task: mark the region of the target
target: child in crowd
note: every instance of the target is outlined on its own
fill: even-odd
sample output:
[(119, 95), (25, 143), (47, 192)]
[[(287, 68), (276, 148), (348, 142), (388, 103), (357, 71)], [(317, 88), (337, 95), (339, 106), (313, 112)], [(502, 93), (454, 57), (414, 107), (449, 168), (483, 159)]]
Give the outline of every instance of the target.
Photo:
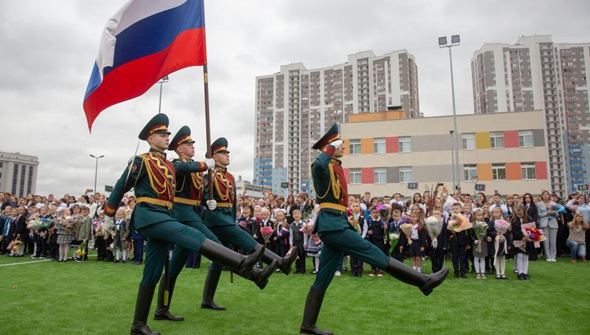
[(445, 254), (447, 253), (449, 240), (448, 237), (447, 221), (442, 214), (441, 209), (442, 206), (439, 205), (434, 208), (432, 212), (433, 216), (442, 221), (442, 227), (439, 234), (436, 238), (436, 247), (432, 242), (431, 251), (432, 274), (442, 270), (444, 262)]
[(487, 239), (487, 224), (484, 218), (483, 210), (478, 209), (473, 212), (471, 221), (473, 225), (472, 235), (473, 243), (472, 247), (474, 259), (473, 263), (475, 268), (476, 275), (476, 279), (486, 279), (485, 270), (485, 257), (487, 256), (488, 252), (487, 248), (488, 244)]
[(427, 243), (427, 232), (423, 221), (420, 214), (416, 212), (412, 211), (410, 215), (410, 223), (412, 226), (410, 237), (408, 254), (412, 260), (412, 268), (417, 271), (422, 273), (422, 258), (426, 249)]
[(114, 263), (118, 263), (122, 253), (122, 263), (126, 263), (128, 255), (128, 249), (127, 240), (129, 232), (128, 231), (128, 223), (126, 217), (125, 208), (121, 207), (116, 211), (114, 224), (115, 224), (112, 234), (113, 240), (112, 244), (113, 248), (112, 249), (116, 251)]
[(394, 208), (393, 204), (392, 207), (391, 218), (388, 224), (388, 233), (395, 233), (399, 235), (399, 239), (392, 247), (392, 251), (391, 256), (400, 262), (404, 262), (404, 247), (407, 243), (407, 239), (405, 234), (400, 230), (400, 226), (405, 223), (409, 223), (409, 218), (402, 215), (403, 208)]
[(298, 256), (295, 266), (296, 268), (295, 274), (302, 274), (306, 272), (306, 262), (304, 244), (305, 234), (299, 230), (303, 227), (303, 220), (301, 219), (302, 215), (301, 211), (298, 209), (292, 210), (292, 215), (293, 221), (290, 226), (290, 230), (289, 243), (291, 248), (296, 247)]
[[(488, 222), (487, 237), (487, 244), (488, 254), (486, 258), (486, 271), (491, 274), (495, 272), (498, 274), (496, 267), (497, 259), (496, 240), (497, 232), (495, 228), (495, 220), (504, 220), (503, 214), (500, 208), (498, 207), (496, 208), (490, 213), (490, 217), (487, 222)], [(484, 220), (485, 218), (485, 208), (484, 210)], [(509, 247), (505, 245), (507, 251)], [(506, 254), (505, 252), (504, 258)]]
[[(525, 232), (522, 225), (528, 223), (528, 216), (525, 208), (522, 204), (518, 204), (513, 207), (513, 215), (511, 220), (512, 240), (514, 250), (516, 254), (516, 259), (518, 275), (518, 280), (530, 280), (530, 276), (528, 274), (529, 254), (536, 252), (533, 243)], [(518, 247), (515, 243), (516, 241), (520, 241), (524, 242), (524, 246)]]
[[(452, 261), (454, 270), (454, 274), (455, 278), (459, 278), (459, 276), (463, 278), (467, 278), (466, 274), (468, 266), (467, 261), (467, 250), (471, 248), (470, 238), (467, 230), (463, 230), (458, 232), (451, 230), (451, 236), (449, 239), (452, 255)], [(452, 212), (450, 220), (452, 220), (454, 215), (460, 215), (463, 209), (461, 204), (457, 202), (452, 205)]]
[(488, 243), (488, 256), (492, 250), (493, 268), (495, 268), (496, 274), (496, 279), (507, 279), (505, 274), (506, 262), (506, 256), (511, 248), (511, 244), (509, 240), (509, 232), (503, 233), (495, 229), (495, 222), (498, 220), (504, 220), (504, 216), (500, 207), (496, 207), (492, 212), (492, 219), (488, 228), (488, 241), (492, 243)]
[[(321, 254), (321, 250), (323, 245), (317, 233), (308, 236), (307, 241), (304, 242), (304, 248), (307, 252), (308, 256), (312, 257), (312, 262), (314, 265), (314, 269), (311, 273), (315, 275), (319, 270), (319, 263), (320, 263), (319, 259)], [(316, 216), (319, 211), (319, 205), (314, 206), (314, 212)]]
[(59, 254), (58, 262), (67, 262), (67, 255), (68, 255), (71, 242), (71, 229), (73, 225), (74, 220), (71, 216), (71, 211), (67, 208), (60, 211), (60, 217), (56, 221), (56, 228), (57, 242), (59, 250), (58, 254)]
[(96, 261), (103, 261), (106, 257), (106, 243), (105, 238), (107, 234), (103, 229), (104, 228), (105, 218), (104, 211), (100, 209), (97, 213), (98, 218), (92, 223), (95, 240), (95, 245), (97, 252), (97, 257)]
[(77, 233), (76, 235), (78, 239), (79, 243), (80, 255), (76, 261), (82, 262), (87, 261), (88, 253), (88, 243), (91, 237), (91, 219), (89, 215), (90, 211), (89, 207), (85, 206), (81, 209), (81, 211), (78, 222), (79, 222)]
[[(351, 210), (351, 214), (348, 218), (348, 221), (355, 230), (362, 238), (366, 238), (368, 230), (368, 226), (364, 216), (362, 214), (360, 203), (358, 200), (354, 200), (350, 206)], [(360, 260), (350, 255), (351, 271), (351, 277), (362, 277), (363, 267), (363, 262)]]
[(289, 244), (290, 232), (290, 228), (288, 223), (286, 219), (286, 215), (285, 210), (281, 209), (276, 211), (276, 226), (275, 235), (273, 239), (275, 247), (275, 253), (281, 257), (285, 256), (289, 250), (290, 242)]
[[(380, 217), (379, 212), (375, 206), (371, 210), (371, 215), (367, 222), (368, 229), (367, 232), (367, 236), (368, 240), (380, 250), (386, 253), (384, 249), (384, 239), (386, 231), (386, 225)], [(372, 265), (372, 269), (369, 275), (371, 277), (375, 276), (376, 273), (378, 277), (383, 277), (382, 269), (380, 269), (376, 266)]]

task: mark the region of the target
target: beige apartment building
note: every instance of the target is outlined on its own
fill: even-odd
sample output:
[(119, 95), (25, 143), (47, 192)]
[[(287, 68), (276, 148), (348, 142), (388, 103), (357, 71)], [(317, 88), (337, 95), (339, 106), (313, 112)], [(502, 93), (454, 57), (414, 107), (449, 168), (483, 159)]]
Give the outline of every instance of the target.
[[(367, 191), (376, 196), (391, 195), (398, 192), (409, 198), (413, 192), (420, 192), (441, 182), (451, 190), (453, 183), (453, 156), (451, 131), (453, 127), (453, 116), (405, 119), (391, 112), (376, 114), (356, 115), (347, 123), (341, 124), (341, 133), (347, 147), (346, 154), (342, 159), (348, 181), (348, 193), (359, 195)], [(543, 111), (462, 115), (456, 116), (459, 142), (459, 165), (460, 169), (459, 184), (463, 192), (474, 194), (475, 185), (484, 186), (486, 195), (491, 195), (497, 191), (503, 195), (528, 192), (537, 193), (550, 188), (548, 176), (545, 115)], [(418, 183), (418, 189), (408, 189), (414, 183)]]

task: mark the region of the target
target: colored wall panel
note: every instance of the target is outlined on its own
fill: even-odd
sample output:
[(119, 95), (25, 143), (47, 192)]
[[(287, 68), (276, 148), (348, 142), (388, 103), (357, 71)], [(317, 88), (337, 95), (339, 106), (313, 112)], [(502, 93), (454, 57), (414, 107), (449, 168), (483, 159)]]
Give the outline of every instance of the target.
[(513, 130), (509, 131), (504, 131), (504, 144), (505, 148), (518, 148), (519, 146), (519, 135), (518, 130)]
[(361, 154), (373, 154), (374, 150), (373, 143), (373, 138), (362, 138), (361, 141)]
[(343, 168), (343, 171), (347, 184), (350, 184), (350, 169), (348, 168)]
[(362, 184), (374, 184), (374, 168), (362, 168), (361, 171), (361, 176)]
[(492, 164), (477, 164), (478, 181), (491, 181), (492, 179)]
[(536, 176), (537, 180), (545, 180), (548, 178), (547, 169), (547, 163), (543, 161), (539, 162), (535, 162)]
[(345, 148), (344, 155), (349, 155), (350, 153), (350, 141), (348, 139), (344, 139), (343, 142), (344, 145), (346, 149)]
[[(476, 148), (479, 149), (489, 149), (491, 148), (490, 137), (490, 133), (488, 132), (476, 132), (475, 134), (476, 144)], [(462, 147), (462, 145), (460, 142), (460, 147)]]
[(386, 137), (385, 142), (386, 140), (386, 153), (398, 153), (399, 151), (399, 138), (397, 137)]
[(506, 163), (506, 171), (507, 177), (506, 175), (507, 180), (520, 180), (522, 179), (521, 172), (521, 164), (518, 162), (513, 162), (511, 163)]

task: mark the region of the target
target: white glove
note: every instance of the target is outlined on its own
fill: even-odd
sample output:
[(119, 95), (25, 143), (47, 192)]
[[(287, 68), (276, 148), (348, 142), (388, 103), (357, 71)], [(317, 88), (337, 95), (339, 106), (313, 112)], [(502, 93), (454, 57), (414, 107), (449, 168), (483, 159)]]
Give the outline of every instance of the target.
[(212, 211), (216, 209), (217, 205), (217, 204), (216, 200), (209, 200), (206, 202), (209, 209), (210, 210)]
[(206, 158), (205, 160), (206, 166), (207, 164), (208, 169), (211, 169), (215, 167), (215, 162), (214, 160), (210, 158)]
[(337, 148), (341, 146), (344, 142), (341, 140), (336, 140), (332, 142), (328, 145), (335, 147), (333, 148)]
[(103, 230), (108, 231), (109, 231), (113, 229), (115, 225), (114, 224), (114, 218), (110, 216), (105, 216), (105, 222), (103, 225)]

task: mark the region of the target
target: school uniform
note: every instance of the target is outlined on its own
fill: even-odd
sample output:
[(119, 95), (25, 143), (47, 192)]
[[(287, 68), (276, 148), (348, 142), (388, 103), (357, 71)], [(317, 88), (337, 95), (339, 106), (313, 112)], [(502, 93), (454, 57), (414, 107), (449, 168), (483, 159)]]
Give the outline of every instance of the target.
[(432, 272), (434, 273), (441, 270), (443, 266), (445, 257), (449, 247), (449, 234), (447, 222), (448, 221), (444, 220), (440, 234), (436, 238), (437, 243), (436, 247), (431, 247), (430, 250), (431, 259), (432, 267)]
[(472, 244), (469, 231), (468, 230), (464, 230), (458, 233), (451, 230), (449, 236), (449, 244), (451, 248), (452, 256), (452, 260), (454, 271), (455, 277), (462, 276), (460, 277), (465, 277), (468, 270), (467, 256), (467, 252), (466, 248)]
[(298, 222), (293, 222), (290, 226), (290, 244), (297, 248), (297, 252), (298, 258), (295, 263), (296, 274), (301, 273), (306, 273), (306, 259), (304, 245), (305, 233), (301, 232), (300, 229), (303, 228), (303, 221), (301, 220)]

